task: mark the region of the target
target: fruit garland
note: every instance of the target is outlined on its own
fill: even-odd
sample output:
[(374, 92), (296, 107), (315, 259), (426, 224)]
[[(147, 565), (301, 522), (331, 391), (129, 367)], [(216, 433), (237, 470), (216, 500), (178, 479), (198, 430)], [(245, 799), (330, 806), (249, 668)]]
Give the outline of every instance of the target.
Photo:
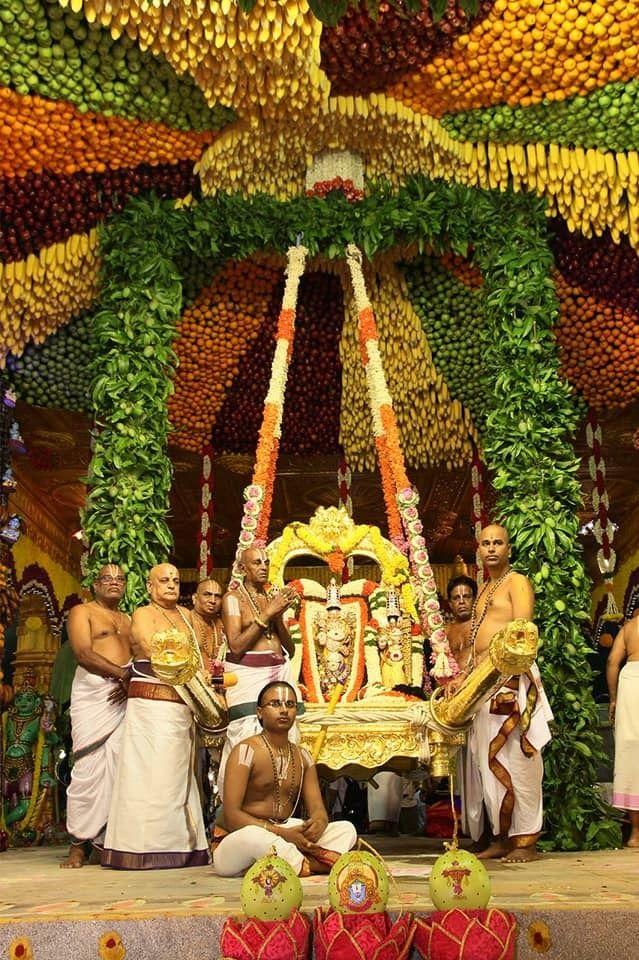
[(233, 117), (232, 113), (224, 108), (209, 109), (202, 92), (190, 77), (179, 77), (166, 61), (140, 50), (128, 35), (114, 40), (109, 31), (87, 21), (79, 13), (64, 9), (56, 0), (13, 0), (3, 9), (0, 21), (0, 40), (4, 54), (0, 66), (0, 85), (10, 87), (22, 94), (37, 94), (51, 100), (65, 100), (86, 111), (144, 120), (161, 121), (179, 129), (191, 130), (217, 129)]
[(276, 467), (279, 449), (286, 386), (295, 333), (295, 315), (300, 278), (304, 270), (308, 250), (302, 244), (288, 248), (287, 257), (286, 280), (276, 334), (276, 343), (269, 386), (264, 405), (263, 418), (259, 436), (252, 482), (244, 492), (245, 502), (236, 558), (233, 571), (233, 578), (238, 579), (240, 575), (237, 567), (242, 551), (252, 546), (254, 542), (265, 542), (268, 534)]
[(415, 12), (382, 4), (376, 17), (370, 4), (355, 4), (341, 19), (336, 27), (323, 30), (320, 43), (322, 66), (331, 82), (331, 91), (335, 94), (364, 93), (382, 89), (406, 73), (411, 73), (444, 50), (449, 49), (458, 35), (467, 31), (474, 20), (483, 18), (493, 5), (494, 0), (483, 0), (468, 6), (468, 13), (460, 6), (450, 0), (438, 5), (434, 15), (427, 0), (421, 0)]
[[(378, 263), (368, 285), (379, 332), (379, 348), (397, 419), (403, 453), (408, 464), (416, 466), (444, 463), (459, 465), (469, 462), (471, 453), (468, 437), (470, 418), (459, 402), (452, 399), (441, 374), (437, 372), (421, 323), (409, 300), (409, 289), (400, 271), (390, 262)], [(343, 371), (341, 438), (346, 456), (355, 469), (375, 469), (375, 448), (368, 426), (369, 418), (365, 377), (359, 357), (361, 353), (357, 339), (357, 309), (352, 300), (347, 303), (347, 316), (340, 346)]]
[(81, 172), (72, 175), (56, 174), (46, 170), (39, 173), (30, 173), (25, 177), (0, 178), (0, 210), (10, 224), (0, 237), (0, 259), (4, 261), (21, 260), (47, 246), (85, 232), (113, 213), (122, 210), (129, 197), (152, 189), (159, 197), (183, 197), (192, 191), (195, 185), (191, 161), (181, 161), (175, 165), (163, 164), (152, 167), (146, 164), (130, 169), (109, 170), (101, 174)]
[[(197, 452), (211, 435), (211, 431), (217, 420), (228, 430), (227, 439), (233, 438), (233, 426), (224, 416), (218, 417), (247, 356), (257, 353), (257, 338), (263, 328), (263, 317), (269, 310), (281, 274), (272, 263), (246, 260), (232, 261), (226, 263), (211, 283), (201, 291), (195, 300), (183, 313), (178, 326), (174, 345), (179, 363), (174, 392), (169, 401), (169, 416), (175, 430), (171, 440), (181, 447)], [(247, 391), (243, 385), (244, 402), (253, 404), (252, 416), (246, 416), (247, 423), (252, 426), (259, 414), (253, 392), (259, 394), (260, 383), (253, 383), (254, 390)], [(217, 452), (237, 449), (216, 432), (214, 441)]]
[(445, 379), (451, 394), (469, 409), (477, 426), (481, 426), (485, 403), (483, 379), (484, 373), (480, 329), (485, 322), (483, 294), (480, 286), (472, 290), (445, 269), (442, 261), (434, 257), (426, 257), (403, 266), (413, 308), (419, 317), (433, 355), (434, 363)]
[(630, 80), (639, 73), (639, 48), (630, 41), (639, 29), (639, 9), (623, 0), (612, 0), (605, 8), (596, 2), (583, 10), (557, 0), (542, 0), (533, 4), (496, 0), (491, 12), (468, 33), (458, 37), (447, 55), (436, 56), (419, 71), (390, 89), (391, 95), (400, 95), (416, 109), (424, 110), (434, 116), (502, 103), (524, 107), (544, 100), (563, 100), (576, 94), (584, 95), (611, 82)]
[(636, 117), (639, 110), (639, 80), (633, 79), (625, 83), (610, 83), (585, 95), (578, 95), (565, 100), (549, 101), (525, 107), (502, 104), (489, 108), (445, 115), (441, 118), (443, 127), (457, 139), (474, 141), (487, 140), (503, 143), (521, 143), (534, 142), (576, 145), (586, 148), (595, 147), (616, 152), (623, 152), (635, 148), (637, 143)]
[(214, 514), (213, 501), (213, 471), (212, 467), (213, 457), (212, 445), (206, 444), (202, 451), (202, 463), (200, 485), (201, 500), (200, 517), (200, 528), (198, 532), (198, 556), (199, 574), (201, 581), (209, 576), (213, 566), (213, 562), (211, 549), (212, 545), (212, 527)]
[(161, 123), (152, 123), (82, 112), (71, 104), (61, 101), (50, 101), (37, 96), (22, 96), (8, 89), (0, 88), (0, 130), (5, 140), (0, 158), (0, 176), (23, 177), (30, 172), (40, 172), (45, 169), (58, 174), (71, 174), (81, 171), (102, 173), (108, 168), (134, 167), (140, 164), (176, 163), (180, 160), (198, 160), (203, 148), (215, 139), (214, 131), (186, 132), (173, 129)]
[(20, 356), (9, 355), (7, 362), (7, 374), (18, 398), (32, 405), (88, 412), (90, 405), (90, 387), (91, 381), (90, 366), (92, 358), (90, 343), (90, 315), (82, 314), (66, 325), (59, 328), (39, 347), (29, 343)]
[(390, 536), (395, 541), (404, 536), (408, 542), (408, 551), (413, 575), (415, 579), (423, 629), (430, 640), (433, 660), (433, 673), (439, 680), (454, 676), (458, 669), (450, 652), (437, 597), (437, 591), (419, 518), (419, 497), (417, 491), (411, 487), (406, 474), (393, 402), (387, 386), (379, 349), (378, 334), (374, 316), (367, 294), (362, 268), (362, 257), (357, 247), (351, 244), (347, 248), (346, 257), (352, 281), (355, 302), (358, 313), (358, 330), (362, 360), (364, 364), (375, 439), (386, 507)]
[(588, 238), (578, 233), (571, 233), (563, 221), (555, 220), (552, 224), (551, 244), (558, 269), (567, 283), (581, 287), (597, 299), (616, 304), (626, 311), (639, 314), (639, 257), (625, 238), (615, 243), (608, 231), (602, 236)]
[(25, 261), (0, 264), (0, 368), (3, 364), (8, 351), (19, 356), (28, 342), (41, 343), (60, 326), (92, 304), (99, 291), (97, 232), (93, 229), (89, 234), (75, 235), (69, 239), (40, 250), (38, 256), (30, 254)]
[(188, 74), (203, 91), (208, 104), (227, 106), (246, 116), (257, 109), (266, 114), (275, 114), (282, 104), (300, 114), (309, 104), (320, 101), (326, 83), (319, 71), (319, 39), (321, 24), (314, 17), (306, 3), (286, 4), (278, 0), (258, 0), (253, 11), (247, 15), (233, 0), (206, 0), (195, 7), (189, 0), (175, 0), (170, 4), (148, 4), (143, 0), (130, 0), (126, 3), (113, 3), (109, 0), (60, 0), (63, 8), (73, 3), (73, 10), (82, 10), (89, 23), (98, 22), (116, 37), (126, 32), (141, 48), (163, 56), (179, 75)]
[(629, 406), (639, 395), (639, 313), (627, 311), (611, 302), (601, 301), (590, 295), (582, 288), (569, 283), (559, 274), (555, 274), (555, 284), (560, 303), (560, 317), (554, 329), (561, 359), (563, 376), (578, 390), (593, 409), (619, 409)]

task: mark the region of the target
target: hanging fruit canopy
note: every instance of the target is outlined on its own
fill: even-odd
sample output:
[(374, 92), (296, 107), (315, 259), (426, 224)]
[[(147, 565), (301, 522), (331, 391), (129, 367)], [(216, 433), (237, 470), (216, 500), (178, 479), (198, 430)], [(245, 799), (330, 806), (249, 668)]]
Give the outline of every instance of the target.
[[(470, 465), (473, 441), (481, 443), (520, 555), (530, 559), (546, 641), (544, 672), (551, 693), (562, 675), (555, 722), (572, 737), (556, 737), (547, 762), (547, 780), (556, 795), (549, 818), (556, 843), (575, 847), (578, 821), (598, 808), (588, 790), (600, 746), (590, 728), (595, 706), (584, 692), (590, 669), (575, 618), (586, 609), (588, 588), (577, 546), (579, 490), (574, 453), (566, 439), (578, 426), (577, 396), (599, 411), (624, 410), (639, 398), (637, 289), (639, 230), (639, 4), (625, 0), (213, 0), (148, 3), (144, 0), (9, 0), (0, 13), (0, 360), (21, 399), (33, 404), (97, 412), (104, 427), (92, 464), (88, 530), (98, 547), (145, 564), (172, 543), (165, 521), (171, 477), (166, 439), (193, 452), (212, 437), (216, 451), (252, 455), (272, 361), (284, 252), (299, 231), (315, 256), (300, 286), (297, 323), (298, 354), (293, 360), (280, 446), (291, 454), (346, 451), (351, 467), (372, 468), (373, 454), (352, 306), (344, 292), (342, 254), (355, 239), (371, 260), (367, 282), (407, 467)], [(326, 152), (362, 159), (361, 184), (338, 164), (309, 189), (307, 173)], [(610, 825), (596, 823), (588, 843), (603, 843)]]

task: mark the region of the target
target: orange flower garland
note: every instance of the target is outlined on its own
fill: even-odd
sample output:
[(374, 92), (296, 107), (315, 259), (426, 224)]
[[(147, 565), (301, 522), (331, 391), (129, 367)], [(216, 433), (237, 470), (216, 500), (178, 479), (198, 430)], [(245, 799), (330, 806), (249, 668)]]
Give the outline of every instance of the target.
[(270, 382), (264, 406), (263, 420), (259, 435), (252, 483), (244, 492), (245, 504), (233, 577), (237, 579), (237, 562), (242, 551), (256, 541), (265, 540), (268, 532), (277, 460), (279, 448), (287, 378), (295, 331), (295, 314), (300, 280), (303, 273), (308, 251), (304, 246), (289, 247), (284, 294), (276, 334), (276, 346), (272, 364)]
[(350, 270), (358, 316), (358, 329), (361, 352), (364, 361), (373, 425), (391, 537), (396, 540), (397, 512), (407, 541), (412, 571), (416, 583), (423, 628), (431, 643), (435, 676), (442, 680), (455, 676), (456, 663), (450, 651), (437, 596), (437, 590), (424, 539), (418, 510), (419, 500), (417, 492), (411, 486), (406, 473), (397, 423), (380, 356), (377, 328), (367, 293), (362, 268), (362, 256), (357, 247), (351, 243), (347, 249), (347, 263)]

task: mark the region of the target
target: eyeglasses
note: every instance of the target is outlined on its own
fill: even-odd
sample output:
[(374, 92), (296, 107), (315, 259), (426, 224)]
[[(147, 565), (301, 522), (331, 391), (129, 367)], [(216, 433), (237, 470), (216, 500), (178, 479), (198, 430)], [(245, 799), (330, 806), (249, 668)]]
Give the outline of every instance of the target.
[(114, 576), (106, 575), (98, 578), (98, 582), (119, 584), (123, 584), (127, 581), (124, 576)]
[(283, 706), (287, 709), (291, 709), (296, 708), (297, 704), (296, 701), (290, 700), (283, 701), (281, 700), (272, 700), (262, 705), (265, 707), (269, 707), (275, 709), (279, 709)]

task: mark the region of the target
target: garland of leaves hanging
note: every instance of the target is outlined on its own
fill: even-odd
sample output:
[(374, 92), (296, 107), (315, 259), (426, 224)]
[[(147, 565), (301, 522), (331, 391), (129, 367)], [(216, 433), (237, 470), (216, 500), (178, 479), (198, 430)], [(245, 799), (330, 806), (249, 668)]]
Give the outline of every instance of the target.
[(172, 219), (159, 218), (138, 232), (134, 218), (124, 217), (102, 232), (101, 240), (104, 272), (101, 306), (93, 318), (92, 402), (95, 424), (93, 451), (88, 478), (90, 489), (81, 525), (90, 544), (87, 579), (91, 583), (102, 565), (117, 562), (128, 576), (124, 605), (129, 610), (146, 601), (146, 574), (154, 564), (167, 559), (173, 541), (167, 523), (172, 470), (166, 451), (169, 428), (167, 404), (175, 371), (175, 355), (172, 347), (182, 295), (180, 276), (166, 252)]
[(485, 327), (486, 395), (492, 399), (484, 439), (486, 462), (500, 494), (498, 513), (507, 519), (520, 570), (532, 578), (537, 596), (537, 616), (545, 644), (539, 661), (555, 715), (555, 737), (546, 752), (547, 829), (553, 845), (561, 849), (609, 847), (619, 842), (619, 832), (595, 792), (596, 766), (603, 754), (591, 684), (588, 648), (578, 625), (588, 617), (588, 584), (577, 539), (580, 490), (576, 475), (578, 463), (569, 442), (579, 414), (566, 384), (561, 381), (551, 330), (556, 310), (543, 202), (531, 196), (487, 192), (414, 176), (398, 191), (385, 184), (371, 185), (367, 196), (356, 205), (334, 192), (321, 199), (302, 196), (283, 202), (271, 197), (220, 194), (179, 210), (169, 201), (135, 199), (106, 229), (102, 239), (106, 279), (97, 325), (97, 355), (93, 395), (96, 417), (102, 426), (91, 470), (92, 489), (85, 528), (90, 539), (92, 570), (107, 560), (124, 562), (129, 571), (128, 601), (141, 598), (144, 574), (171, 546), (165, 520), (171, 471), (166, 452), (166, 404), (174, 360), (171, 345), (182, 304), (182, 292), (174, 261), (177, 256), (219, 262), (249, 257), (259, 249), (284, 253), (302, 231), (310, 256), (342, 257), (349, 243), (356, 243), (368, 258), (399, 243), (466, 253), (471, 246), (484, 276), (487, 307)]
[[(493, 321), (484, 327), (485, 369), (494, 371), (488, 396), (489, 410), (483, 439), (485, 455), (499, 496), (496, 513), (507, 524), (515, 553), (515, 566), (532, 580), (536, 595), (535, 618), (539, 624), (543, 647), (538, 659), (554, 715), (554, 737), (544, 752), (546, 848), (569, 850), (617, 846), (621, 840), (618, 822), (611, 818), (593, 786), (597, 779), (597, 764), (604, 759), (596, 706), (592, 692), (591, 650), (582, 628), (589, 618), (590, 585), (585, 572), (578, 538), (581, 489), (577, 477), (579, 461), (570, 442), (581, 414), (568, 385), (559, 379), (559, 364), (551, 328), (557, 315), (557, 301), (550, 275), (552, 261), (542, 209), (536, 209), (525, 220), (507, 215), (509, 233), (505, 236), (502, 224), (487, 219), (475, 249), (475, 260), (483, 272), (486, 294), (486, 316)], [(479, 202), (488, 211), (493, 206), (484, 194)]]

